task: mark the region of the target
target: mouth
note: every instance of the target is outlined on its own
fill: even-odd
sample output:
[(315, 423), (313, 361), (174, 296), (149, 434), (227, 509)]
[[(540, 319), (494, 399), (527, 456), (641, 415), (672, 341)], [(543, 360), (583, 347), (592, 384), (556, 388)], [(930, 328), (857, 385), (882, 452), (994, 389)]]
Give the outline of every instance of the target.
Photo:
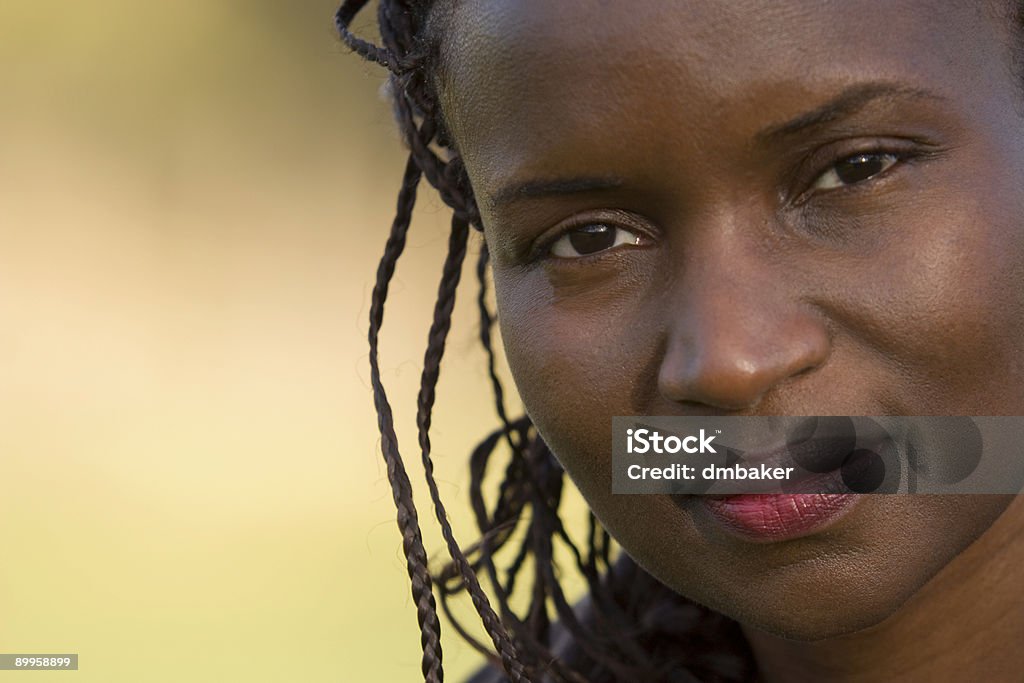
[(872, 459), (864, 457), (883, 448), (883, 443), (872, 444), (870, 448), (857, 448), (855, 440), (839, 437), (809, 440), (766, 451), (749, 451), (742, 454), (741, 461), (745, 464), (798, 465), (801, 473), (796, 479), (775, 486), (772, 493), (766, 493), (755, 484), (740, 492), (729, 491), (719, 494), (676, 496), (687, 509), (703, 515), (728, 534), (746, 541), (764, 543), (785, 541), (818, 533), (833, 525), (853, 509), (862, 498), (862, 494), (875, 488), (870, 466), (864, 466)]

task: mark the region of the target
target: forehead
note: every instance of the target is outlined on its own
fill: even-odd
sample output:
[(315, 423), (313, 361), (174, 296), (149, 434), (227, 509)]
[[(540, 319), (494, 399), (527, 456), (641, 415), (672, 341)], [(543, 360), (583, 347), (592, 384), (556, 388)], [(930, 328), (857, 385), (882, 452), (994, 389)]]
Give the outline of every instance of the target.
[(532, 162), (557, 163), (559, 150), (574, 149), (577, 154), (588, 142), (623, 146), (650, 145), (653, 152), (671, 136), (705, 144), (747, 138), (772, 120), (785, 120), (846, 87), (866, 82), (890, 82), (962, 100), (965, 117), (984, 116), (985, 101), (963, 96), (964, 90), (1008, 90), (1006, 22), (985, 3), (855, 0), (811, 2), (730, 0), (695, 2), (584, 0), (498, 0), (455, 3), (445, 22), (440, 89), (443, 109), (479, 195), (496, 176)]

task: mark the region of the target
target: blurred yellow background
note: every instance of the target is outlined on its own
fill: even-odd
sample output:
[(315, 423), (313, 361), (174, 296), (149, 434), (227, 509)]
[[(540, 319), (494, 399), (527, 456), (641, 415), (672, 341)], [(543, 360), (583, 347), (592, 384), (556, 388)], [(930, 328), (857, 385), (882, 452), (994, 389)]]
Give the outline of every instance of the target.
[[(344, 50), (332, 32), (333, 1), (180, 0), (172, 3), (107, 0), (56, 5), (32, 0), (2, 0), (0, 21), (0, 652), (79, 653), (79, 672), (0, 672), (0, 681), (413, 681), (419, 678), (418, 637), (391, 496), (379, 454), (365, 343), (370, 289), (390, 219), (404, 158), (388, 107), (379, 94), (384, 74)], [(406, 454), (416, 461), (413, 405), (445, 240), (447, 214), (427, 191), (386, 310), (382, 362)], [(470, 288), (463, 288), (442, 378), (433, 434), (439, 479), (461, 541), (474, 539), (465, 499), (467, 450), (494, 425)], [(447, 629), (445, 651), (449, 680), (458, 680), (481, 661)], [(430, 553), (444, 559), (422, 484), (417, 495)]]

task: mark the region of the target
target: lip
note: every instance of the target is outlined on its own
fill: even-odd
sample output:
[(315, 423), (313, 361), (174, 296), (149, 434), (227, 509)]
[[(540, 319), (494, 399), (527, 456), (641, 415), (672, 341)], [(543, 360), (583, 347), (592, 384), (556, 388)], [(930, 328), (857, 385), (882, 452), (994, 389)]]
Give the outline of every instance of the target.
[(826, 529), (848, 513), (863, 496), (852, 493), (809, 493), (805, 494), (745, 494), (719, 497), (713, 496), (699, 496), (701, 507), (726, 531), (745, 540), (757, 542), (777, 542), (807, 536)]
[(816, 534), (835, 524), (853, 509), (863, 497), (856, 485), (845, 480), (847, 476), (856, 481), (858, 460), (851, 461), (850, 456), (862, 451), (880, 451), (882, 447), (894, 443), (888, 434), (880, 435), (858, 449), (856, 434), (838, 430), (810, 438), (793, 440), (781, 447), (740, 451), (740, 459), (743, 464), (779, 466), (799, 465), (800, 474), (795, 480), (785, 482), (780, 489), (778, 483), (745, 482), (742, 493), (707, 493), (674, 496), (678, 503), (697, 515), (701, 513), (729, 535), (748, 542), (767, 543), (786, 541)]
[(861, 497), (844, 486), (840, 470), (814, 474), (793, 484), (789, 491), (775, 494), (747, 493), (732, 495), (712, 495), (698, 496), (703, 508), (714, 521), (727, 532), (743, 540), (764, 543), (784, 541), (811, 535), (829, 527), (851, 510)]

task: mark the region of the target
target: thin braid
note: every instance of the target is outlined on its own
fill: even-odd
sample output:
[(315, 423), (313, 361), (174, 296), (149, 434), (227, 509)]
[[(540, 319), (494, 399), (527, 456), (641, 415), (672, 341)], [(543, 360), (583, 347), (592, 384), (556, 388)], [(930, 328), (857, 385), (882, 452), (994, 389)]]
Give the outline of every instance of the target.
[(440, 683), (443, 679), (440, 627), (428, 564), (413, 498), (412, 487), (398, 449), (391, 407), (380, 377), (378, 340), (383, 321), (384, 304), (396, 263), (404, 248), (421, 173), (411, 156), (406, 167), (393, 226), (378, 268), (377, 278), (371, 299), (369, 335), (371, 378), (381, 437), (381, 447), (397, 511), (397, 521), (403, 537), (403, 546), (421, 633), (422, 670), (426, 682)]
[(545, 602), (551, 600), (563, 626), (574, 635), (574, 640), (591, 659), (604, 665), (607, 669), (628, 680), (631, 674), (639, 680), (651, 680), (650, 676), (628, 666), (631, 661), (643, 661), (643, 652), (632, 640), (613, 637), (601, 637), (600, 621), (592, 625), (583, 625), (568, 601), (556, 576), (553, 541), (555, 537), (561, 538), (575, 558), (577, 566), (588, 580), (593, 598), (598, 592), (583, 570), (579, 551), (565, 531), (557, 514), (563, 488), (564, 475), (543, 440), (538, 439), (533, 442), (529, 460), (535, 464), (535, 470), (550, 473), (541, 480), (547, 485), (534, 488), (533, 518), (531, 522), (534, 532), (534, 557), (535, 585), (543, 586), (540, 598)]
[(495, 613), (474, 572), (454, 537), (433, 473), (429, 432), (441, 360), (443, 356), (462, 265), (466, 254), (469, 228), (468, 224), (458, 217), (453, 217), (448, 256), (445, 261), (425, 358), (418, 403), (417, 418), (424, 470), (428, 487), (448, 550), (459, 571), (485, 627), (500, 655), (503, 665), (514, 683), (530, 681), (522, 663), (518, 660), (516, 647)]
[(394, 53), (403, 55), (403, 64), (405, 68), (402, 73), (413, 69), (417, 63), (416, 37), (417, 31), (413, 9), (406, 4), (391, 2), (380, 2), (378, 8), (378, 22), (383, 44)]
[[(488, 574), (507, 622), (511, 624), (517, 635), (532, 653), (534, 661), (545, 662), (545, 673), (556, 675), (556, 680), (574, 683), (588, 683), (579, 674), (564, 666), (555, 652), (551, 651), (550, 634), (543, 585), (535, 583), (526, 623), (511, 611), (509, 604), (515, 576), (528, 553), (536, 556), (536, 546), (539, 541), (538, 534), (544, 533), (535, 523), (531, 522), (509, 577), (509, 586), (504, 590), (493, 561), (494, 550), (491, 546), (492, 542), (499, 548), (507, 540), (508, 534), (497, 534), (485, 533), (478, 546), (473, 547), (479, 551), (475, 566), (482, 564)], [(471, 498), (481, 526), (487, 523), (492, 530), (510, 529), (514, 525), (507, 522), (498, 522), (503, 499), (499, 497), (498, 505), (489, 522), (480, 495), (482, 479), (485, 474), (485, 464), (477, 465), (472, 466)], [(526, 431), (529, 421), (525, 418), (518, 422), (519, 443), (527, 442)], [(485, 442), (492, 452), (498, 436), (507, 436), (508, 429), (494, 432)], [(525, 465), (527, 460), (525, 455), (509, 464), (506, 481), (515, 464)], [(522, 499), (514, 509), (517, 518), (526, 500)], [(518, 468), (524, 478), (529, 469)], [(503, 484), (502, 492), (513, 490)], [(543, 484), (530, 489), (546, 488)], [(536, 497), (532, 497), (533, 505), (537, 505)], [(481, 450), (476, 450), (473, 461)]]
[(477, 303), (480, 316), (479, 336), (487, 357), (487, 368), (492, 387), (497, 414), (505, 430), (506, 439), (511, 450), (516, 453), (520, 447), (512, 441), (513, 430), (505, 408), (504, 389), (496, 370), (496, 356), (493, 349), (491, 337), (491, 331), (494, 325), (495, 319), (491, 313), (487, 301), (487, 267), (489, 263), (489, 251), (485, 243), (480, 252), (477, 263), (478, 293)]
[(394, 73), (404, 73), (410, 69), (410, 64), (402, 64), (400, 59), (389, 49), (377, 46), (354, 35), (350, 29), (351, 20), (368, 4), (370, 0), (345, 0), (335, 14), (335, 26), (342, 40), (354, 51), (365, 59), (380, 64)]

